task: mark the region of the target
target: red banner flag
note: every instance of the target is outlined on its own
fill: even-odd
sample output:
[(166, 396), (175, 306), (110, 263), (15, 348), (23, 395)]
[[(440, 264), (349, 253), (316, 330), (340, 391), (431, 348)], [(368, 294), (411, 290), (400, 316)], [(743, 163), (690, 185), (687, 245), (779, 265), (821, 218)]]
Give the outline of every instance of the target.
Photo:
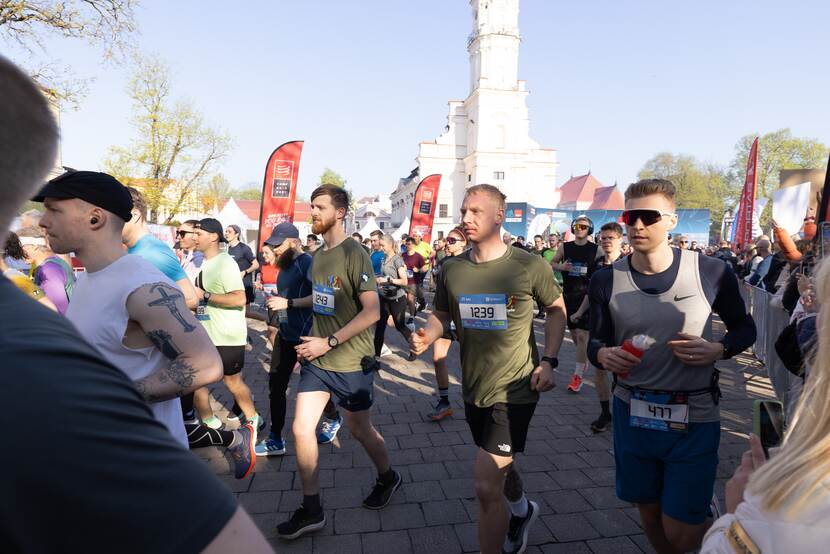
[(415, 194), (412, 210), (409, 235), (419, 232), (426, 243), (431, 245), (431, 236), (437, 201), (439, 187), (441, 179), (441, 174), (434, 174), (428, 176), (421, 180)]
[(277, 148), (271, 155), (267, 163), (265, 172), (257, 243), (258, 251), (260, 251), (265, 240), (269, 238), (274, 227), (284, 221), (293, 222), (297, 182), (301, 155), (304, 141), (293, 141), (284, 144)]
[(748, 158), (745, 182), (741, 196), (738, 213), (736, 214), (734, 239), (735, 245), (739, 248), (752, 243), (753, 214), (755, 205), (755, 201), (757, 178), (758, 148), (759, 139), (756, 137), (751, 147)]

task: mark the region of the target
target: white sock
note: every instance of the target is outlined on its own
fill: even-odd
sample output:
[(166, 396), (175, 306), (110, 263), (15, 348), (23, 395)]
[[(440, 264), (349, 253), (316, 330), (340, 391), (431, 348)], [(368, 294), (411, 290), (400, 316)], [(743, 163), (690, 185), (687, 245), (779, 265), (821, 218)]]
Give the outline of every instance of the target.
[(521, 498), (517, 502), (508, 501), (509, 506), (511, 514), (514, 516), (523, 518), (526, 517), (529, 509), (529, 504), (527, 499), (524, 493), (523, 493)]
[(575, 364), (574, 375), (580, 376), (580, 379), (583, 375), (586, 368), (587, 363), (577, 363)]

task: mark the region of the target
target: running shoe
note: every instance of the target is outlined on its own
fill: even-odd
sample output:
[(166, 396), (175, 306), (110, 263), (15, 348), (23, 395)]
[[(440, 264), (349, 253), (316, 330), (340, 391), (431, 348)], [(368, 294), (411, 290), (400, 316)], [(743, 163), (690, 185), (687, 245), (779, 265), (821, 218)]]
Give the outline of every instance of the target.
[(384, 508), (390, 501), (393, 494), (400, 486), (402, 482), (402, 477), (398, 472), (394, 472), (394, 479), (389, 483), (384, 483), (379, 479), (377, 479), (374, 488), (368, 496), (363, 502), (363, 506), (369, 509), (378, 510)]
[(449, 402), (442, 399), (438, 402), (433, 411), (426, 415), (432, 421), (437, 422), (452, 415), (453, 414), (453, 410)]
[(288, 521), (282, 523), (277, 526), (277, 534), (281, 539), (292, 540), (297, 538), (304, 534), (322, 529), (326, 523), (325, 512), (321, 509), (318, 513), (314, 514), (306, 510), (304, 506), (300, 506)]
[(567, 388), (570, 392), (574, 393), (578, 393), (581, 389), (583, 384), (583, 379), (578, 374), (574, 374), (570, 383)]
[(254, 441), (256, 445), (256, 440), (257, 436), (264, 428), (266, 424), (265, 420), (257, 413), (256, 413), (250, 422), (248, 422), (252, 424), (254, 431)]
[(211, 417), (201, 420), (203, 424), (208, 427), (215, 430), (221, 430), (224, 426), (224, 424), (217, 416), (213, 415)]
[(285, 454), (286, 448), (285, 442), (282, 438), (273, 436), (275, 435), (269, 433), (269, 437), (255, 446), (255, 454), (258, 456), (281, 456)]
[(528, 500), (528, 511), (525, 517), (519, 517), (511, 515), (508, 532), (504, 544), (502, 548), (502, 552), (508, 554), (519, 554), (524, 552), (527, 546), (528, 532), (531, 525), (538, 516), (539, 510), (538, 504), (532, 501)]
[(237, 479), (242, 479), (248, 476), (255, 466), (256, 462), (253, 439), (254, 435), (254, 430), (252, 424), (247, 424), (240, 428), (235, 432), (239, 434), (240, 440), (236, 447), (228, 448), (228, 452), (231, 456), (234, 464), (234, 474)]
[(606, 431), (609, 427), (612, 422), (612, 418), (611, 414), (606, 414), (602, 413), (598, 418), (590, 424), (590, 426), (593, 432), (598, 433)]
[(339, 413), (337, 419), (329, 419), (324, 417), (320, 430), (317, 435), (318, 444), (327, 444), (333, 442), (337, 434), (343, 423), (343, 418)]

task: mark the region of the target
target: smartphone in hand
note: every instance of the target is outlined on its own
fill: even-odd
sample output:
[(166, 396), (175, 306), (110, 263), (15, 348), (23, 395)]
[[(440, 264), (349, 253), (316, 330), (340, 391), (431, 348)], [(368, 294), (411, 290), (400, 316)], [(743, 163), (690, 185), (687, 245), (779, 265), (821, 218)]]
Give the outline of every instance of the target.
[(766, 459), (769, 459), (769, 449), (780, 445), (784, 435), (785, 419), (783, 405), (780, 401), (770, 400), (755, 400), (753, 411), (753, 432), (760, 438)]

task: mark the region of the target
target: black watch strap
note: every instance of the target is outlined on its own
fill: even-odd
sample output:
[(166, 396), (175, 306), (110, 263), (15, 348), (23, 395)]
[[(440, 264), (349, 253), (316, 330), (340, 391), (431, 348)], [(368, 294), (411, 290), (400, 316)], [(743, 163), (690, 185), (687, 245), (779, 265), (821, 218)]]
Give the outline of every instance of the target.
[(540, 361), (547, 362), (550, 364), (552, 368), (557, 368), (559, 364), (558, 357), (543, 356)]
[(293, 299), (289, 299), (291, 298), (287, 299), (287, 308), (289, 309), (293, 309), (294, 305), (294, 303)]
[(330, 335), (327, 340), (328, 344), (331, 349), (335, 349), (340, 343), (339, 339), (334, 335)]

